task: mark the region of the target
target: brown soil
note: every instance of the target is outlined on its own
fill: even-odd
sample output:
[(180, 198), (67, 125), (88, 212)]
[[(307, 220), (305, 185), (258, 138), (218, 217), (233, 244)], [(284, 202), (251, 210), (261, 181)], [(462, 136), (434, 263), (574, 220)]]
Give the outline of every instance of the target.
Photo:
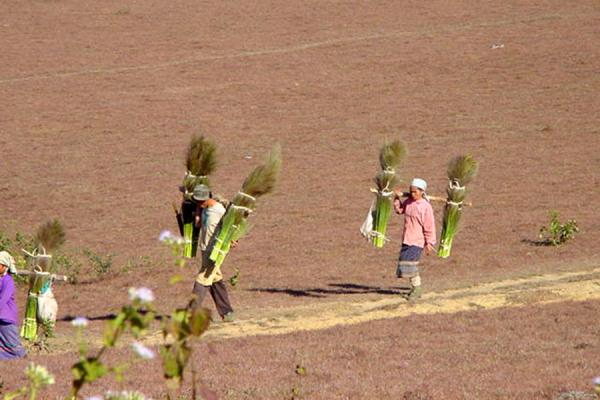
[[(432, 194), (444, 193), (446, 162), (454, 155), (470, 151), (482, 166), (469, 196), (476, 205), (466, 211), (451, 259), (426, 258), (423, 275), (428, 289), (439, 290), (555, 271), (577, 270), (598, 265), (600, 232), (600, 130), (600, 73), (600, 10), (597, 1), (483, 1), (280, 2), (139, 2), (5, 1), (0, 4), (0, 112), (1, 229), (31, 232), (45, 219), (59, 217), (67, 226), (69, 251), (85, 249), (117, 254), (115, 272), (129, 259), (149, 255), (150, 264), (86, 284), (57, 287), (61, 316), (80, 315), (102, 319), (126, 300), (126, 287), (143, 284), (156, 290), (163, 312), (187, 300), (194, 270), (175, 286), (165, 284), (172, 272), (168, 250), (155, 241), (162, 228), (176, 229), (170, 203), (178, 199), (177, 187), (183, 174), (182, 155), (191, 133), (205, 132), (219, 142), (220, 167), (214, 179), (216, 190), (229, 196), (237, 190), (245, 174), (276, 141), (283, 145), (285, 161), (279, 192), (260, 201), (253, 229), (227, 261), (225, 274), (241, 269), (241, 285), (231, 296), (240, 314), (265, 307), (291, 307), (313, 302), (373, 300), (390, 295), (378, 288), (395, 286), (393, 275), (402, 219), (395, 218), (390, 229), (393, 240), (382, 252), (371, 248), (357, 234), (372, 197), (368, 190), (376, 168), (376, 151), (383, 139), (399, 132), (411, 151), (400, 173), (406, 181), (416, 174), (429, 180)], [(387, 357), (378, 329), (370, 325), (292, 336), (319, 346), (314, 364), (330, 370), (331, 392), (376, 398), (397, 384), (399, 374), (370, 374), (363, 362), (359, 373), (325, 356), (337, 344), (346, 349), (356, 346), (391, 371), (398, 357)], [(272, 388), (289, 367), (271, 351), (286, 339), (259, 338), (241, 342), (258, 344), (273, 362), (259, 364), (261, 373), (244, 374), (230, 366), (252, 363), (231, 341), (218, 345), (230, 360), (217, 386), (235, 369), (237, 379), (260, 379)], [(577, 220), (582, 230), (576, 241), (557, 248), (532, 245), (551, 208)], [(532, 370), (548, 367), (556, 384), (580, 386), (587, 366), (574, 367), (567, 357), (550, 366), (546, 354), (527, 358)], [(450, 374), (431, 368), (426, 377), (440, 381), (458, 398), (463, 384), (478, 374), (459, 369)], [(475, 314), (482, 326), (509, 315), (550, 315), (562, 306)], [(543, 390), (545, 382), (503, 376), (508, 392), (518, 397)], [(560, 343), (562, 329), (584, 336), (592, 324), (574, 314), (568, 325), (557, 324), (548, 340)], [(450, 347), (417, 364), (453, 363)], [(453, 317), (411, 317), (424, 325), (449, 322)], [(422, 388), (409, 373), (409, 384), (389, 392)], [(310, 398), (326, 395), (314, 383)], [(413, 347), (425, 348), (415, 332)], [(423, 389), (424, 393), (440, 394), (432, 385)], [(377, 388), (379, 395), (368, 396), (367, 387)], [(496, 363), (508, 371), (510, 359)], [(55, 362), (65, 367), (68, 361), (58, 356)], [(390, 328), (394, 320), (374, 324)], [(473, 352), (484, 349), (475, 340)], [(330, 357), (344, 357), (333, 349)], [(330, 290), (342, 286), (356, 290)]]
[[(600, 371), (600, 331), (595, 321), (600, 311), (599, 300), (580, 303), (566, 303), (489, 311), (476, 311), (392, 319), (351, 326), (283, 335), (231, 339), (198, 346), (194, 362), (205, 386), (217, 392), (222, 399), (291, 399), (293, 388), (299, 388), (302, 399), (552, 399), (564, 391), (591, 391), (591, 379)], [(116, 383), (111, 379), (104, 379), (87, 390), (86, 394), (100, 393), (104, 390), (137, 388), (158, 399), (164, 396), (159, 362), (144, 362), (130, 368), (126, 382)], [(49, 366), (54, 372), (63, 371), (56, 385), (45, 393), (46, 398), (63, 395), (69, 382), (68, 370), (76, 354), (64, 354), (60, 356), (36, 356), (35, 361)], [(18, 376), (13, 380), (12, 372), (21, 370), (28, 361), (22, 360), (3, 364), (1, 375), (13, 389), (24, 380)], [(107, 361), (116, 364), (130, 363), (129, 351), (118, 350), (109, 354)], [(294, 372), (298, 364), (306, 369), (306, 376), (300, 376)], [(183, 393), (189, 395), (191, 389), (187, 386)]]

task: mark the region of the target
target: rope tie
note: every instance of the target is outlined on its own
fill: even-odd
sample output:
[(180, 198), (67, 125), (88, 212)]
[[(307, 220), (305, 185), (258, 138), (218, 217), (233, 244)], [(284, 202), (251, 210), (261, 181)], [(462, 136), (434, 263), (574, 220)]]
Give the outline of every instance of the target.
[(196, 178), (204, 179), (209, 177), (206, 175), (195, 175), (188, 170), (185, 175), (185, 179), (186, 178), (198, 179)]
[(450, 179), (448, 185), (450, 190), (456, 190), (463, 191), (466, 189), (465, 186), (461, 186), (459, 181), (455, 179), (451, 180)]
[(381, 190), (380, 190), (373, 188), (370, 189), (371, 192), (377, 195), (379, 195), (383, 197), (389, 197), (393, 195), (394, 193), (393, 191), (389, 190), (387, 186), (386, 187)]
[(232, 204), (231, 207), (235, 210), (241, 210), (249, 214), (253, 212), (253, 210), (249, 208), (244, 206), (240, 206), (235, 204)]
[(253, 201), (256, 201), (256, 199), (255, 197), (250, 195), (244, 192), (240, 191), (237, 194), (241, 196), (249, 199)]
[(375, 237), (382, 238), (385, 242), (389, 242), (390, 240), (383, 234), (379, 232), (373, 230), (369, 232), (369, 236), (371, 237)]

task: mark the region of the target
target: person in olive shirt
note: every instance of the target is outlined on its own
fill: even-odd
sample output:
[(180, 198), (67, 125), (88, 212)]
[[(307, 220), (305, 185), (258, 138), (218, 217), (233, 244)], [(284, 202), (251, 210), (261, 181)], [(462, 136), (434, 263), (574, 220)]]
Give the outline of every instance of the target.
[(213, 198), (208, 186), (202, 184), (195, 186), (193, 194), (193, 199), (197, 201), (197, 206), (195, 218), (195, 224), (200, 229), (199, 244), (199, 248), (201, 252), (201, 265), (193, 289), (193, 294), (196, 296), (192, 303), (192, 307), (199, 307), (208, 293), (210, 293), (219, 314), (224, 321), (229, 322), (233, 321), (234, 317), (233, 309), (231, 305), (221, 271), (210, 258), (210, 254), (214, 244), (214, 240), (213, 236), (219, 223), (226, 211), (224, 206), (219, 202)]

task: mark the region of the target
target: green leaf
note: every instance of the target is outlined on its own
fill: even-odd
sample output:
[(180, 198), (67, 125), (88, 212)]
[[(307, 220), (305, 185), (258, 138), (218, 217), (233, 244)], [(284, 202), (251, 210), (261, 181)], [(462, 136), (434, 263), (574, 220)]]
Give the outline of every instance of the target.
[(191, 334), (195, 336), (199, 336), (203, 334), (209, 327), (211, 318), (209, 310), (205, 308), (198, 308), (192, 312), (189, 323), (189, 330)]

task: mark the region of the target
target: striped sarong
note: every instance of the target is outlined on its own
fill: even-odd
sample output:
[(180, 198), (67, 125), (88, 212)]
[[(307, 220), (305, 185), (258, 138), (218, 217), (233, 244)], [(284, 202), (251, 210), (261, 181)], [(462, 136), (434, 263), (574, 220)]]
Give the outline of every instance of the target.
[(16, 325), (11, 323), (7, 323), (3, 321), (0, 321), (0, 360), (5, 360), (24, 357), (27, 353), (21, 344), (18, 329)]
[(422, 252), (423, 248), (416, 246), (412, 246), (403, 244), (401, 250), (397, 267), (396, 273), (398, 278), (412, 278), (419, 275), (418, 265)]

